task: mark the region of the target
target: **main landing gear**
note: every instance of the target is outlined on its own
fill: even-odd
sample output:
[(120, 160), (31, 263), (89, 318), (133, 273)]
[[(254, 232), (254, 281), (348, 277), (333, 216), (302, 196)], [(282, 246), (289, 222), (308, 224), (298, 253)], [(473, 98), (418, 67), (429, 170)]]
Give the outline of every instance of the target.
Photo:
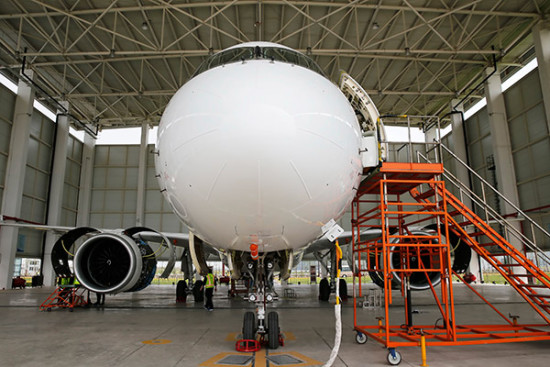
[[(254, 348), (258, 349), (262, 344), (266, 344), (270, 349), (277, 349), (279, 345), (283, 346), (284, 342), (280, 332), (278, 313), (273, 311), (269, 312), (266, 319), (266, 312), (267, 304), (275, 301), (278, 297), (273, 288), (274, 258), (268, 258), (264, 255), (255, 260), (248, 261), (247, 266), (247, 271), (252, 281), (250, 292), (247, 297), (248, 301), (255, 304), (256, 312), (246, 312), (244, 316), (242, 333), (244, 345), (250, 348), (247, 341), (254, 341)], [(237, 350), (239, 350), (239, 344), (237, 342)]]

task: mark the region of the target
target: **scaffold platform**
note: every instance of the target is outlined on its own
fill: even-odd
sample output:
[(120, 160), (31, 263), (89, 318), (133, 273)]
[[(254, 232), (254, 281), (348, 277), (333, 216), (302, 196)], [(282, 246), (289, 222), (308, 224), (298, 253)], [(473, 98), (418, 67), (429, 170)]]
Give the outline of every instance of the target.
[[(540, 289), (550, 289), (550, 278), (494, 229), (446, 189), (442, 176), (444, 169), (441, 163), (405, 163), (383, 162), (380, 167), (362, 182), (352, 205), (352, 221), (354, 265), (354, 325), (357, 343), (365, 343), (368, 336), (388, 348), (388, 363), (397, 365), (401, 359), (395, 348), (406, 346), (443, 346), (503, 343), (542, 340), (550, 340), (549, 297)], [(494, 266), (537, 312), (546, 323), (521, 325), (514, 316), (507, 317), (465, 281), (462, 276), (453, 270), (449, 238), (458, 238)], [(460, 325), (455, 317), (452, 276), (461, 280), (479, 297), (504, 319), (503, 323), (496, 325)], [(363, 298), (361, 275), (368, 275), (384, 290), (384, 317), (373, 325), (366, 325), (358, 321), (358, 301)], [(414, 323), (412, 309), (413, 285), (424, 281), (424, 289), (430, 291), (439, 313), (440, 322), (433, 325), (418, 325)], [(400, 289), (404, 305), (404, 318), (397, 323), (390, 319), (389, 307), (394, 303), (392, 289)], [(499, 261), (497, 256), (506, 256), (513, 261)], [(494, 250), (488, 251), (489, 245)]]

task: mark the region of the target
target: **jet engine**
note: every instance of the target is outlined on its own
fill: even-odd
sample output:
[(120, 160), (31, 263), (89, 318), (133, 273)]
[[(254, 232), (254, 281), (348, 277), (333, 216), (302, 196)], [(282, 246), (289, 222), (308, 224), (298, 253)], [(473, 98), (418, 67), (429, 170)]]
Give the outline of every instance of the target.
[[(411, 269), (411, 270), (440, 268), (439, 254), (430, 252), (428, 247), (422, 248), (418, 251), (409, 251), (410, 247), (400, 245), (399, 241), (396, 241), (394, 245), (390, 249), (390, 257), (389, 264), (392, 269)], [(449, 242), (451, 250), (452, 269), (459, 273), (465, 272), (469, 264), (471, 253), (471, 249), (453, 233), (449, 231)], [(441, 282), (441, 276), (440, 272), (427, 272), (411, 271), (409, 275), (410, 286), (411, 290), (425, 290), (430, 288), (430, 282), (433, 287), (437, 285)], [(383, 261), (381, 254), (377, 262), (373, 255), (370, 260), (371, 267), (381, 270), (370, 271), (369, 274), (374, 283), (383, 288), (384, 284), (383, 271), (382, 267)], [(412, 230), (413, 234), (423, 236), (433, 235), (437, 227), (436, 225), (425, 226), (422, 230)], [(402, 279), (400, 274), (407, 274), (400, 272), (392, 272), (393, 276), (392, 283), (392, 288), (397, 290), (401, 285)]]
[[(157, 260), (155, 256), (159, 251), (153, 251), (149, 244), (139, 238), (139, 232), (155, 232), (162, 240), (160, 246), (172, 247), (169, 241), (161, 234), (153, 230), (142, 227), (134, 227), (125, 230), (117, 231), (102, 232), (92, 228), (79, 228), (68, 232), (57, 241), (52, 252), (52, 261), (54, 265), (54, 269), (58, 275), (64, 276), (71, 273), (68, 264), (68, 251), (78, 239), (84, 236), (88, 237), (77, 249), (73, 260), (74, 272), (79, 282), (86, 288), (98, 293), (113, 293), (138, 291), (148, 286), (151, 282), (155, 274)], [(169, 274), (171, 270), (170, 264), (167, 268)]]

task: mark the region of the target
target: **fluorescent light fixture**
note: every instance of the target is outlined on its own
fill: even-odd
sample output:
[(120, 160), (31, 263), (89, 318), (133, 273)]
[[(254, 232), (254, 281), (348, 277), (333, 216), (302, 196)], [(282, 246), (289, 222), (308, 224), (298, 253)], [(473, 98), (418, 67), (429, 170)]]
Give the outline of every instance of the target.
[(444, 128), (443, 127), (440, 131), (441, 138), (445, 137), (447, 135), (452, 132), (452, 124), (450, 124)]
[[(535, 58), (514, 74), (504, 82), (502, 84), (502, 91), (505, 91), (515, 84), (538, 66), (537, 60)], [(464, 120), (466, 120), (472, 116), (487, 105), (486, 98), (483, 98), (464, 113)]]
[(4, 85), (7, 88), (14, 93), (17, 94), (18, 88), (17, 84), (14, 83), (10, 80), (0, 73), (0, 84)]
[(464, 120), (466, 120), (476, 113), (480, 110), (487, 105), (487, 102), (485, 97), (484, 97), (464, 113)]
[(51, 120), (54, 121), (56, 121), (56, 114), (40, 102), (36, 100), (34, 100), (33, 105), (34, 108), (40, 112), (45, 116)]
[(69, 127), (69, 131), (71, 135), (77, 139), (82, 142), (84, 141), (85, 131), (81, 130), (80, 131), (76, 130), (72, 127)]
[(507, 80), (502, 83), (502, 90), (505, 91), (508, 89), (537, 67), (538, 66), (537, 59), (535, 58), (514, 74), (507, 79)]

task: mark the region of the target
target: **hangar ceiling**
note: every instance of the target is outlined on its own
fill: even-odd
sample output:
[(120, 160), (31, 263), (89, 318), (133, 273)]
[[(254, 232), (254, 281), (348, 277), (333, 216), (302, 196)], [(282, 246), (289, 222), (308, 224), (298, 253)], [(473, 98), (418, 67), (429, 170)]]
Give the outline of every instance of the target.
[(367, 90), (382, 113), (443, 114), (447, 112), (450, 100), (472, 94), (465, 102), (473, 103), (483, 92), (471, 89), (482, 79), (483, 70), (496, 59), (505, 73), (525, 63), (533, 55), (531, 30), (535, 24), (546, 17), (550, 8), (550, 0), (378, 0), (288, 1), (100, 0), (1, 0), (0, 5), (0, 71), (13, 77), (17, 76), (23, 63), (35, 71), (35, 81), (45, 92), (58, 100), (69, 100), (73, 113), (84, 121), (105, 127), (136, 126), (148, 121), (156, 125), (168, 100), (209, 54), (241, 42), (260, 40), (280, 43), (311, 55), (333, 81), (337, 81), (341, 70), (347, 71)]

